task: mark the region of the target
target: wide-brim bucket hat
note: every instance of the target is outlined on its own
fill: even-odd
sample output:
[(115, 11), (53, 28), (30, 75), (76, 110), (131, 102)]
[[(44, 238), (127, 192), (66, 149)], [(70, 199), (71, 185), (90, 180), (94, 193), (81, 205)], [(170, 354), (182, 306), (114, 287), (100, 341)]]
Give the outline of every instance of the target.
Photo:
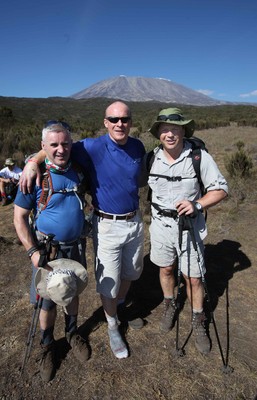
[(160, 111), (156, 121), (154, 122), (152, 126), (149, 130), (155, 137), (159, 139), (158, 129), (160, 125), (160, 124), (164, 123), (167, 124), (171, 124), (183, 126), (185, 129), (185, 136), (188, 138), (192, 136), (194, 132), (195, 128), (195, 124), (194, 120), (190, 119), (186, 119), (183, 115), (181, 110), (177, 108), (168, 108)]
[(13, 159), (11, 158), (7, 158), (5, 162), (5, 166), (13, 166), (15, 163)]
[(49, 271), (43, 268), (38, 269), (35, 276), (35, 285), (36, 291), (42, 298), (50, 300), (61, 306), (68, 306), (75, 297), (82, 293), (82, 291), (86, 288), (88, 281), (88, 275), (87, 271), (83, 265), (76, 261), (68, 259), (61, 258), (48, 262), (48, 264), (53, 270), (49, 272)]

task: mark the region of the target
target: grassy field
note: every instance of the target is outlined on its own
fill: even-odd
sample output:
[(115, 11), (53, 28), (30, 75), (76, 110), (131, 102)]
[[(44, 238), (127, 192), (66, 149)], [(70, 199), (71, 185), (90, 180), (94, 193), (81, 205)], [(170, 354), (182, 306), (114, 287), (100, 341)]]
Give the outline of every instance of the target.
[[(47, 384), (42, 383), (39, 374), (38, 358), (39, 346), (39, 333), (35, 339), (33, 349), (23, 376), (19, 374), (32, 313), (29, 301), (30, 267), (25, 250), (15, 242), (15, 233), (12, 221), (13, 206), (0, 207), (0, 229), (1, 296), (0, 383), (0, 399), (7, 400), (61, 399), (66, 400), (159, 400), (255, 400), (257, 393), (257, 329), (256, 288), (257, 266), (256, 239), (257, 191), (256, 175), (250, 179), (232, 181), (227, 175), (224, 159), (235, 151), (237, 141), (244, 141), (246, 151), (252, 157), (256, 170), (257, 128), (241, 128), (232, 126), (200, 131), (194, 134), (201, 137), (228, 180), (230, 188), (229, 198), (208, 211), (208, 236), (206, 240), (206, 254), (207, 280), (224, 360), (222, 358), (213, 324), (209, 324), (212, 343), (212, 350), (209, 356), (202, 356), (196, 350), (190, 336), (190, 308), (186, 299), (180, 314), (179, 345), (185, 348), (185, 357), (179, 357), (175, 351), (176, 326), (168, 335), (159, 332), (159, 321), (162, 312), (158, 270), (149, 260), (149, 218), (146, 201), (146, 189), (141, 192), (141, 207), (144, 214), (145, 228), (145, 248), (144, 271), (138, 282), (134, 285), (132, 294), (140, 316), (144, 318), (145, 326), (141, 331), (134, 331), (124, 325), (124, 332), (130, 351), (130, 357), (125, 360), (116, 360), (109, 349), (106, 324), (104, 320), (100, 301), (95, 289), (92, 242), (88, 240), (87, 254), (89, 278), (89, 285), (81, 297), (79, 319), (81, 333), (88, 342), (91, 350), (90, 360), (84, 365), (78, 365), (65, 345), (62, 313), (59, 309), (55, 333), (61, 357), (55, 380)], [(149, 148), (154, 142), (148, 134), (142, 134), (142, 139)]]

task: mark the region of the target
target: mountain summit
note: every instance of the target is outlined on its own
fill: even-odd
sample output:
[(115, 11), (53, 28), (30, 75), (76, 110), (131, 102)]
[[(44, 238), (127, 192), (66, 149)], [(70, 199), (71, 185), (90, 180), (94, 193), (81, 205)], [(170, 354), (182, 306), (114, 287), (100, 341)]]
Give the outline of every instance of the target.
[(140, 102), (153, 101), (182, 104), (188, 105), (209, 106), (224, 104), (224, 103), (179, 84), (178, 84), (166, 79), (160, 78), (129, 77), (123, 75), (100, 81), (81, 91), (71, 96), (71, 97), (76, 99), (93, 98), (105, 97), (106, 98), (118, 99), (126, 101), (136, 101)]

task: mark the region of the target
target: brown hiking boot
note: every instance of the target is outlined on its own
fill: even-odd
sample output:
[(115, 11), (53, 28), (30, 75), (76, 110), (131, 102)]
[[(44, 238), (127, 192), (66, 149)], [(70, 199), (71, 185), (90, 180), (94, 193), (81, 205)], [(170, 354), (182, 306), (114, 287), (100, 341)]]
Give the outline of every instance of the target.
[(164, 308), (162, 317), (160, 325), (160, 329), (165, 332), (168, 332), (171, 328), (173, 323), (173, 319), (175, 314), (176, 308), (176, 304), (174, 299), (164, 299), (163, 304)]
[(121, 322), (127, 322), (129, 327), (135, 330), (139, 330), (143, 328), (144, 324), (144, 320), (140, 317), (138, 315), (139, 310), (138, 309), (135, 304), (131, 302), (127, 304), (128, 303), (123, 303), (118, 305), (117, 309), (118, 319)]
[(82, 363), (83, 363), (89, 359), (89, 349), (88, 349), (86, 341), (77, 333), (76, 332), (72, 333), (66, 332), (66, 338), (67, 342), (71, 345), (72, 351), (76, 359)]
[(200, 313), (193, 313), (192, 316), (192, 322), (193, 332), (195, 340), (195, 345), (198, 351), (203, 354), (208, 354), (210, 351), (210, 341), (208, 335), (207, 337), (206, 329), (205, 325), (206, 319), (204, 312)]
[(50, 345), (45, 345), (41, 344), (42, 352), (42, 356), (40, 362), (40, 375), (42, 379), (44, 382), (48, 382), (54, 378), (55, 373), (56, 369), (55, 365), (56, 349), (56, 345), (54, 340)]

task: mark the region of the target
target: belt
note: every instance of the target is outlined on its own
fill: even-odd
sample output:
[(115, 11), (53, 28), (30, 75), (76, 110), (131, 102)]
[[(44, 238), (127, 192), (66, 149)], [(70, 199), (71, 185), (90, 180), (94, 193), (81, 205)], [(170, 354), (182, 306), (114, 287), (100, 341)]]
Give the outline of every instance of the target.
[(154, 203), (151, 203), (154, 208), (158, 211), (158, 215), (163, 215), (161, 216), (169, 217), (175, 219), (177, 218), (178, 214), (177, 210), (173, 209), (162, 209), (159, 207), (160, 206)]
[[(80, 237), (76, 239), (71, 241), (58, 241), (53, 238), (51, 241), (52, 245), (61, 245), (72, 246), (80, 242)], [(36, 234), (38, 241), (44, 243), (44, 242), (48, 237), (48, 235), (43, 233), (39, 231), (36, 231)]]
[(160, 211), (157, 213), (166, 217), (169, 217), (175, 219), (177, 218), (178, 214), (177, 210), (171, 210), (165, 209)]
[(94, 210), (94, 214), (102, 218), (114, 220), (129, 220), (131, 219), (136, 215), (137, 211), (136, 209), (135, 211), (125, 214), (121, 215), (113, 214), (107, 214), (97, 210)]

